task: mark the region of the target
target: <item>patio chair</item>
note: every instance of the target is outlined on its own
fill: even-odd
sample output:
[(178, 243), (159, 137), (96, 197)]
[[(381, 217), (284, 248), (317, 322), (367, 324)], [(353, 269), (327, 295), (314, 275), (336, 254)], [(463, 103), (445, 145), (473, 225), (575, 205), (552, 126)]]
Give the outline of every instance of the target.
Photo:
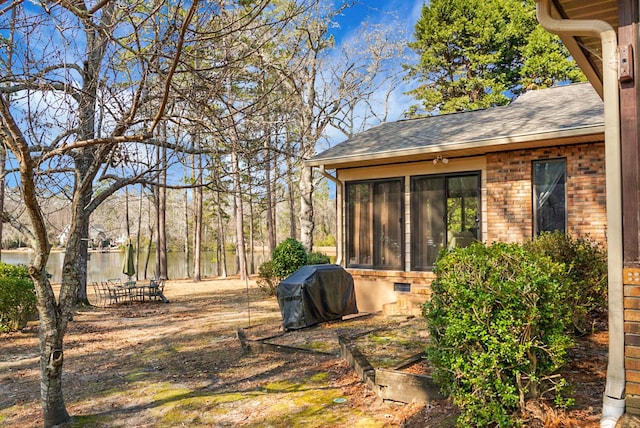
[(163, 293), (164, 290), (165, 280), (163, 279), (158, 280), (152, 279), (149, 286), (148, 291), (148, 295), (150, 300), (157, 300), (159, 299), (166, 303), (169, 301), (166, 298)]
[(95, 281), (91, 283), (91, 286), (93, 290), (96, 297), (96, 305), (101, 307), (105, 307), (106, 303), (107, 296), (105, 294), (105, 290), (98, 284), (99, 283)]
[(121, 287), (114, 284), (115, 283), (110, 283), (110, 279), (105, 282), (101, 282), (101, 287), (103, 288), (105, 295), (109, 300), (109, 304), (117, 303), (125, 298), (125, 291)]

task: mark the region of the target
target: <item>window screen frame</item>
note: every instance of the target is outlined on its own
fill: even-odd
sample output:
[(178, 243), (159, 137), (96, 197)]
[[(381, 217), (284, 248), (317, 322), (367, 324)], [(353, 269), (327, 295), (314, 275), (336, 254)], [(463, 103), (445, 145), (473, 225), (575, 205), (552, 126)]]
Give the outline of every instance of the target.
[[(404, 271), (405, 259), (405, 227), (404, 223), (405, 209), (405, 177), (393, 177), (381, 179), (350, 181), (345, 183), (345, 231), (346, 267), (383, 270), (395, 270)], [(388, 184), (394, 184), (398, 186), (398, 192), (394, 201), (398, 203), (397, 210), (397, 220), (398, 224), (396, 229), (398, 236), (397, 242), (389, 242), (394, 240), (394, 236), (385, 240), (389, 244), (398, 249), (397, 262), (388, 262), (383, 259), (383, 254), (388, 254), (383, 249), (380, 243), (382, 236), (381, 229), (376, 230), (376, 226), (382, 228), (381, 219), (375, 219), (376, 215), (374, 211), (376, 206), (377, 198), (383, 196), (376, 196), (376, 188)], [(368, 186), (369, 197), (367, 203), (369, 204), (367, 217), (368, 223), (368, 238), (370, 252), (369, 261), (357, 260), (352, 263), (352, 256), (355, 250), (352, 245), (360, 245), (352, 241), (354, 223), (362, 222), (362, 218), (352, 218), (352, 203), (351, 199), (352, 195), (351, 189), (357, 186)], [(395, 210), (387, 215), (396, 218)]]
[[(544, 232), (557, 231), (566, 233), (568, 229), (568, 214), (567, 171), (567, 159), (563, 156), (562, 158), (542, 159), (533, 160), (531, 164), (532, 206), (532, 217), (533, 225), (532, 229), (534, 238)], [(561, 164), (564, 166), (562, 179), (563, 189), (563, 222), (562, 220), (563, 225), (562, 229), (541, 229), (539, 223), (539, 217), (538, 200), (539, 196), (538, 187), (538, 181), (536, 165), (540, 165), (542, 164)]]
[(431, 263), (423, 264), (423, 260), (418, 260), (417, 255), (421, 254), (425, 251), (420, 250), (419, 246), (423, 244), (418, 231), (419, 226), (418, 209), (418, 205), (420, 201), (417, 195), (417, 186), (419, 181), (427, 179), (442, 180), (443, 186), (441, 190), (442, 198), (442, 220), (443, 231), (442, 238), (436, 239), (433, 245), (442, 247), (447, 245), (451, 238), (447, 235), (451, 225), (448, 222), (448, 206), (447, 202), (449, 198), (449, 179), (459, 177), (476, 177), (476, 190), (477, 206), (476, 210), (477, 216), (474, 220), (475, 226), (475, 239), (481, 240), (482, 234), (482, 171), (478, 170), (473, 171), (455, 172), (440, 174), (429, 174), (425, 175), (411, 176), (410, 187), (410, 196), (411, 234), (410, 239), (411, 271), (432, 271), (437, 257), (437, 253)]

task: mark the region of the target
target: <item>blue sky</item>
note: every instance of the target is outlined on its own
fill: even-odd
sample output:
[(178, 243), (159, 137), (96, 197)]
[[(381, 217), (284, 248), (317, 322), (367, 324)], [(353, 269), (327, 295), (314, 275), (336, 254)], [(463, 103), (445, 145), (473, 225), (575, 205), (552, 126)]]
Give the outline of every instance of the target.
[[(349, 40), (364, 22), (375, 24), (397, 25), (402, 28), (411, 36), (425, 0), (353, 0), (353, 6), (346, 8), (337, 19), (334, 35), (338, 46), (342, 43), (349, 43)], [(410, 104), (415, 102), (412, 98), (403, 94), (411, 88), (407, 85), (397, 86), (390, 101), (390, 112), (387, 120), (392, 121), (400, 119)], [(344, 134), (330, 132), (330, 145), (344, 141)], [(326, 144), (321, 144), (319, 150), (326, 148)], [(342, 0), (334, 0), (337, 5)], [(370, 123), (368, 127), (375, 125), (375, 123)]]
[[(339, 22), (340, 32), (336, 35), (338, 44), (343, 40), (348, 40), (348, 35), (354, 32), (364, 21), (376, 24), (396, 25), (401, 30), (405, 31), (410, 41), (413, 40), (414, 27), (420, 16), (422, 7), (429, 0), (355, 0), (354, 6), (345, 9)], [(387, 121), (393, 121), (404, 118), (403, 114), (411, 104), (415, 103), (414, 99), (403, 93), (414, 88), (407, 82), (397, 88), (390, 99), (390, 111)]]
[(412, 33), (416, 22), (419, 17), (422, 6), (426, 0), (356, 0), (354, 6), (348, 8), (342, 13), (342, 17), (338, 21), (341, 31), (335, 34), (338, 38), (341, 35), (354, 31), (363, 21), (370, 21), (376, 23), (388, 23), (397, 18)]
[[(338, 51), (342, 44), (346, 45), (353, 42), (359, 29), (363, 23), (388, 26), (398, 29), (398, 35), (402, 32), (406, 33), (405, 39), (412, 42), (415, 25), (419, 18), (425, 0), (375, 0), (371, 1), (355, 0), (354, 5), (345, 9), (337, 19), (336, 26), (332, 32), (336, 40)], [(410, 106), (416, 102), (412, 97), (405, 95), (406, 92), (414, 87), (411, 83), (405, 81), (400, 83), (395, 87), (389, 100), (389, 113), (386, 121), (393, 121), (404, 118), (404, 114)], [(345, 135), (335, 129), (329, 128), (327, 132), (327, 141), (320, 141), (317, 147), (318, 152), (327, 148), (345, 140)], [(404, 59), (398, 59), (397, 67), (408, 62)], [(367, 122), (366, 129), (379, 123)], [(385, 97), (383, 91), (380, 98)], [(414, 53), (408, 49), (410, 55)]]

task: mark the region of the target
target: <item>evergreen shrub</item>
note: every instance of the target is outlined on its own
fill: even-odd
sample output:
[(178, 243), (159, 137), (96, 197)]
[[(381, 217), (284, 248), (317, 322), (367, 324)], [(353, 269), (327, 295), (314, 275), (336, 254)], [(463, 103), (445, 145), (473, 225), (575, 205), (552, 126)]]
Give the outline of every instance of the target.
[(572, 305), (572, 322), (576, 331), (581, 332), (588, 331), (594, 319), (602, 315), (606, 309), (607, 301), (607, 259), (606, 252), (596, 244), (588, 239), (571, 237), (561, 232), (546, 232), (537, 237), (527, 245), (528, 249), (540, 255), (546, 255), (556, 262), (563, 263), (569, 277), (573, 284), (567, 295), (568, 303)]
[(481, 243), (475, 243), (466, 248), (458, 248), (442, 254), (434, 269), (437, 275), (432, 285), (432, 299), (424, 305), (424, 314), (428, 321), (430, 341), (426, 349), (427, 356), (434, 369), (434, 378), (445, 394), (449, 395), (461, 411), (458, 421), (459, 426), (514, 426), (520, 423), (518, 411), (525, 412), (525, 399), (541, 397), (552, 394), (557, 404), (567, 405), (572, 403), (561, 396), (566, 383), (556, 372), (565, 363), (566, 353), (573, 343), (571, 336), (565, 334), (572, 315), (572, 305), (567, 299), (572, 290), (563, 264), (553, 261), (550, 257), (533, 252), (521, 245), (500, 243), (487, 246)]
[(288, 238), (276, 246), (272, 255), (272, 270), (274, 275), (280, 279), (285, 278), (307, 263), (307, 254), (303, 245), (297, 240), (292, 238)]
[(320, 252), (311, 252), (307, 254), (307, 260), (306, 264), (310, 265), (325, 264), (329, 264), (330, 262), (330, 257)]
[(275, 295), (275, 291), (278, 283), (304, 265), (321, 264), (330, 264), (330, 257), (320, 252), (313, 252), (307, 253), (301, 243), (293, 238), (289, 238), (278, 245), (274, 250), (271, 260), (266, 261), (259, 266), (258, 271), (259, 279), (256, 281), (259, 288), (268, 295)]
[(273, 270), (273, 264), (271, 260), (267, 260), (260, 265), (258, 269), (258, 273), (259, 277), (256, 283), (261, 290), (266, 294), (270, 296), (274, 296), (276, 292), (276, 288), (278, 284), (280, 279), (274, 275)]
[(36, 312), (36, 298), (34, 285), (28, 274), (26, 267), (22, 266), (15, 266), (0, 262), (0, 331), (15, 331), (25, 327), (28, 321)]

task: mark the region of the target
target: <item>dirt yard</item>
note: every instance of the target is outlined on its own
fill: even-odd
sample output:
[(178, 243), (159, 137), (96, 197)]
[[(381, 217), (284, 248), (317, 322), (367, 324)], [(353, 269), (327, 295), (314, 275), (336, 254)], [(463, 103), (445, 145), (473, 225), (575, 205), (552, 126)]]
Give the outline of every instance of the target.
[[(366, 323), (366, 329), (383, 328), (389, 321), (378, 315), (341, 323), (331, 323), (289, 333), (276, 339), (314, 352), (244, 352), (236, 333), (240, 327), (253, 339), (279, 333), (280, 315), (276, 298), (266, 298), (254, 284), (228, 280), (171, 281), (164, 290), (171, 303), (137, 303), (104, 308), (94, 307), (79, 310), (70, 324), (65, 343), (64, 392), (68, 410), (74, 416), (73, 427), (263, 426), (268, 427), (451, 427), (455, 420), (455, 407), (445, 400), (424, 405), (383, 402), (362, 384), (351, 368), (336, 355), (335, 331), (346, 332), (360, 328)], [(0, 335), (0, 426), (35, 427), (42, 425), (39, 397), (38, 340), (37, 323), (33, 322), (22, 332)], [(528, 426), (597, 427), (599, 420), (606, 362), (606, 331), (583, 339), (572, 352), (573, 361), (564, 374), (575, 386), (576, 407), (567, 411), (555, 411), (540, 402), (533, 411), (539, 417)]]

